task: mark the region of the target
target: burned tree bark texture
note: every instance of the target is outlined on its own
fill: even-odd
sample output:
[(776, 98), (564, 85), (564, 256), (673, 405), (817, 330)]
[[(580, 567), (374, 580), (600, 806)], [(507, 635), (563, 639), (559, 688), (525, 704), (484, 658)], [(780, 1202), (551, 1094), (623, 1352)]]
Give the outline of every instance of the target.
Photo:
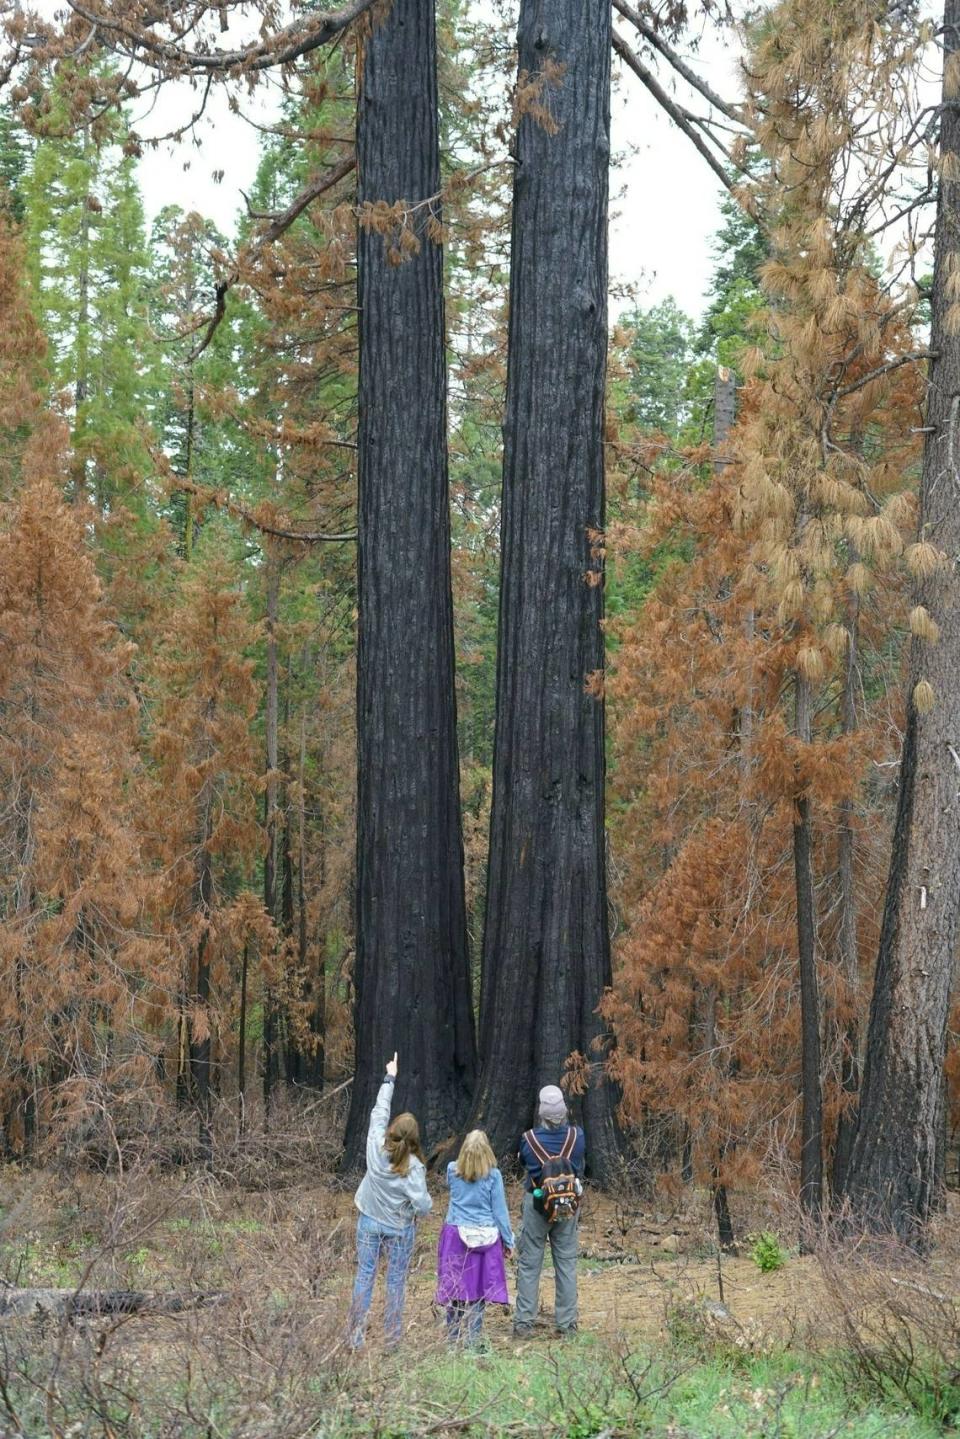
[[(909, 698), (891, 863), (870, 1014), (858, 1125), (845, 1186), (851, 1224), (859, 1230), (893, 1233), (911, 1243), (922, 1244), (924, 1227), (936, 1203), (946, 1032), (960, 905), (960, 583), (955, 566), (960, 547), (960, 335), (948, 318), (953, 290), (948, 282), (960, 269), (960, 183), (956, 178), (960, 147), (960, 122), (951, 57), (960, 50), (960, 0), (947, 0), (944, 9), (945, 78), (940, 140), (943, 165), (937, 206), (928, 399), (920, 500), (920, 536), (947, 556), (947, 565), (918, 582), (918, 598), (939, 626), (939, 644), (912, 640)], [(915, 685), (924, 679), (933, 687), (934, 707), (920, 714), (914, 701)]]
[(386, 1059), (397, 1049), (401, 1059), (395, 1109), (413, 1108), (430, 1145), (454, 1135), (469, 1103), (476, 1069), (465, 909), (456, 732), (446, 437), (446, 383), (442, 253), (434, 234), (440, 184), (434, 6), (431, 0), (396, 0), (364, 43), (357, 127), (358, 191), (361, 209), (368, 202), (404, 203), (404, 210), (385, 232), (361, 225), (358, 246), (359, 298), (359, 562), (356, 1069), (346, 1136), (345, 1165), (362, 1162), (367, 1122)]
[[(856, 839), (853, 803), (846, 797), (840, 804), (838, 831), (838, 872), (840, 912), (836, 941), (836, 957), (847, 992), (845, 1006), (847, 1011), (839, 1037), (841, 1050), (840, 1067), (841, 1090), (846, 1102), (838, 1120), (832, 1167), (832, 1190), (835, 1195), (843, 1191), (856, 1129), (856, 1110), (854, 1102), (860, 1083), (860, 1031), (855, 1000), (859, 987), (859, 956), (855, 870)], [(842, 725), (844, 734), (853, 734), (858, 726), (856, 698), (859, 673), (860, 598), (854, 591), (848, 598), (847, 611), (848, 646), (845, 663), (842, 702)], [(851, 564), (860, 558), (856, 548), (848, 543)]]
[[(604, 0), (522, 0), (519, 24), (520, 94), (535, 97), (521, 109), (515, 150), (508, 376), (504, 430), (501, 584), (493, 800), (481, 1001), (481, 1076), (475, 1115), (502, 1156), (530, 1122), (538, 1086), (559, 1081), (569, 1054), (578, 1050), (600, 1073), (602, 1056), (591, 1047), (605, 1030), (595, 1011), (610, 977), (604, 842), (603, 574), (604, 472), (603, 438), (607, 311), (607, 217), (609, 146), (610, 10)], [(588, 1152), (593, 1172), (604, 1178), (617, 1165), (616, 1095), (602, 1076), (594, 1081), (577, 1107), (588, 1130)]]
[[(719, 476), (729, 462), (727, 451), (731, 434), (736, 422), (737, 376), (729, 367), (719, 366), (715, 377), (714, 396), (714, 472)], [(735, 1249), (736, 1241), (726, 1184), (722, 1180), (723, 1162), (735, 1144), (732, 1135), (728, 1134), (721, 1141), (713, 1176), (712, 1197), (720, 1249), (729, 1251)], [(748, 696), (740, 714), (740, 786), (743, 801), (749, 804), (752, 736), (752, 695)], [(717, 1012), (718, 998), (716, 986), (710, 985), (704, 996), (705, 1026), (705, 1045), (713, 1063), (718, 1063), (717, 1026)], [(752, 612), (748, 624), (753, 625)]]
[[(793, 842), (801, 1011), (801, 1135), (800, 1204), (805, 1217), (813, 1226), (820, 1222), (823, 1195), (823, 1122), (820, 1043), (820, 1010), (817, 954), (818, 948), (813, 862), (813, 829), (809, 796), (805, 794), (796, 797), (793, 830)], [(809, 721), (811, 698), (808, 683), (797, 675), (798, 738), (810, 743)]]

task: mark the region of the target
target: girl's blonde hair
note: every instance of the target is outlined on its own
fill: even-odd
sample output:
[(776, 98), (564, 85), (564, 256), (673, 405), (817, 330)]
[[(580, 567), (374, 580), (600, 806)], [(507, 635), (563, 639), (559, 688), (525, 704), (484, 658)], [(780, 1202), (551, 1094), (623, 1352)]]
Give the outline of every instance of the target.
[(468, 1133), (464, 1140), (456, 1162), (456, 1171), (460, 1177), (470, 1182), (485, 1178), (496, 1165), (496, 1159), (486, 1133), (477, 1129)]
[(409, 1170), (410, 1158), (412, 1154), (423, 1162), (418, 1123), (412, 1113), (404, 1112), (394, 1118), (386, 1131), (384, 1147), (389, 1157), (391, 1168), (401, 1175), (406, 1176)]

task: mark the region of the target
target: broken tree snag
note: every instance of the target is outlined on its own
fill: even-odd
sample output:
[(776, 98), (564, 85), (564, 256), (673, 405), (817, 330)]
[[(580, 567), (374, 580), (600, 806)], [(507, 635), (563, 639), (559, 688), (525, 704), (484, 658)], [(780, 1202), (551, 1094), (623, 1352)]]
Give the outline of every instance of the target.
[(72, 1319), (127, 1314), (172, 1314), (192, 1311), (225, 1303), (230, 1296), (222, 1291), (192, 1294), (156, 1293), (137, 1291), (91, 1291), (55, 1288), (24, 1288), (2, 1287), (0, 1291), (0, 1318), (61, 1317)]

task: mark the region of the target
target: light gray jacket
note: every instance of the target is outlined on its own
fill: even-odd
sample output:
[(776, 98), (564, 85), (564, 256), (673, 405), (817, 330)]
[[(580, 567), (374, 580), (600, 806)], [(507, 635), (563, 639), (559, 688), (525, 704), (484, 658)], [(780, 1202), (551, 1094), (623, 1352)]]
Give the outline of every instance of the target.
[(392, 1105), (394, 1080), (388, 1075), (381, 1086), (370, 1119), (366, 1149), (367, 1172), (355, 1194), (355, 1204), (359, 1211), (385, 1228), (398, 1230), (406, 1228), (419, 1215), (430, 1211), (433, 1203), (426, 1187), (426, 1172), (423, 1163), (411, 1155), (407, 1175), (401, 1175), (392, 1169), (384, 1145)]

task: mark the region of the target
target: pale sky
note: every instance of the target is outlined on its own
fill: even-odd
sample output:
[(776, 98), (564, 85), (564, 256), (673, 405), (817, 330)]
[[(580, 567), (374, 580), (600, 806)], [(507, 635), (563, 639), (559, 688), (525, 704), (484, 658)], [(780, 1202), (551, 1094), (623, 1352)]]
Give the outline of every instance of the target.
[[(637, 80), (614, 57), (613, 150), (619, 161), (611, 176), (610, 283), (635, 285), (640, 303), (649, 305), (672, 293), (682, 308), (693, 314), (701, 312), (712, 263), (710, 239), (718, 224), (720, 187), (709, 168)], [(147, 151), (138, 169), (149, 220), (169, 202), (204, 213), (229, 235), (244, 204), (240, 191), (249, 189), (258, 163), (258, 132), (228, 109), (224, 93), (214, 92), (208, 109), (214, 120), (201, 126), (199, 147), (191, 140)], [(737, 97), (736, 58), (727, 36), (723, 43), (707, 32), (696, 55), (684, 52), (722, 95)], [(173, 128), (197, 94), (179, 86), (164, 92), (149, 115), (135, 116), (137, 131), (147, 137)], [(253, 112), (262, 122), (277, 104), (278, 90), (262, 86)], [(703, 114), (704, 104), (694, 100), (690, 107)], [(218, 183), (212, 176), (221, 170), (225, 173)], [(663, 81), (666, 67), (661, 63), (658, 73)]]
[[(612, 151), (627, 156), (611, 175), (610, 280), (637, 284), (640, 303), (649, 306), (671, 293), (683, 310), (696, 315), (702, 311), (713, 262), (711, 241), (719, 223), (722, 188), (710, 168), (638, 80), (615, 56), (612, 116)], [(684, 56), (724, 99), (740, 99), (736, 52), (707, 31), (696, 53), (685, 49)], [(675, 97), (698, 114), (706, 114), (706, 105), (682, 89)], [(667, 64), (661, 62), (656, 75), (669, 91)]]

